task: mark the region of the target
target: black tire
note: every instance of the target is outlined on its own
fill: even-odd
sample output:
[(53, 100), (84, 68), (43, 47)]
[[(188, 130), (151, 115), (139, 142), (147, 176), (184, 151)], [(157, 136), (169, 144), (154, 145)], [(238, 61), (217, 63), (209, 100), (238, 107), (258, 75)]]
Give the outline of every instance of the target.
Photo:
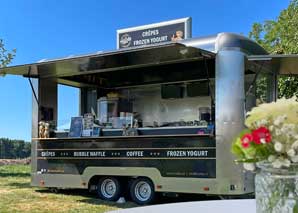
[(136, 203), (140, 205), (145, 205), (149, 204), (153, 202), (155, 197), (155, 193), (154, 186), (151, 180), (147, 178), (138, 178), (133, 180), (130, 186), (130, 195), (132, 200)]
[(120, 198), (121, 192), (121, 187), (120, 183), (116, 178), (112, 177), (104, 177), (100, 179), (97, 186), (97, 193), (100, 199), (108, 201), (116, 201)]

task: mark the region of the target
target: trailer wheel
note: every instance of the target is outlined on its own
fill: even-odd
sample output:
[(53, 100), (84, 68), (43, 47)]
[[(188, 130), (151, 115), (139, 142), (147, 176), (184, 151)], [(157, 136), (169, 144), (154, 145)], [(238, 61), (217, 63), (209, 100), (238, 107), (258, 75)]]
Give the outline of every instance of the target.
[(150, 204), (154, 199), (155, 194), (153, 182), (147, 178), (138, 178), (134, 180), (133, 181), (130, 187), (130, 193), (132, 200), (136, 203), (140, 205), (143, 205)]
[(105, 177), (100, 179), (98, 184), (97, 191), (99, 197), (104, 200), (111, 201), (115, 201), (119, 199), (121, 191), (120, 184), (118, 180), (116, 178), (112, 177)]

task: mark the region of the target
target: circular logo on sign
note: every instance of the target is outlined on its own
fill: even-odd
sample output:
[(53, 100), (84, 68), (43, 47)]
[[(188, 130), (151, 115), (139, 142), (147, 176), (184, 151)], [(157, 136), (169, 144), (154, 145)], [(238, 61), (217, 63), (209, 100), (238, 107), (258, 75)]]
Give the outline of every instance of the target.
[(131, 43), (131, 41), (132, 39), (130, 35), (126, 33), (127, 34), (123, 34), (120, 38), (120, 46), (126, 48), (124, 47), (129, 47)]

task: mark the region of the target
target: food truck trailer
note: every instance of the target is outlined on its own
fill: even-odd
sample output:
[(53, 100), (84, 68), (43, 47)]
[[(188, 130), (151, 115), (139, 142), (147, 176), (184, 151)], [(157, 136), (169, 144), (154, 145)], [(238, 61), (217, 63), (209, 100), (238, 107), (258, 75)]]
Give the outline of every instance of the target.
[[(154, 44), (120, 48), (114, 51), (100, 52), (93, 54), (69, 57), (52, 60), (45, 60), (35, 63), (1, 68), (0, 73), (18, 75), (28, 78), (33, 92), (32, 99), (32, 140), (31, 185), (52, 188), (76, 188), (94, 190), (102, 200), (116, 201), (123, 193), (129, 194), (134, 202), (141, 204), (147, 204), (153, 201), (156, 192), (191, 193), (226, 196), (245, 195), (254, 192), (254, 174), (242, 170), (242, 166), (234, 163), (234, 158), (230, 150), (233, 139), (244, 127), (245, 113), (255, 106), (259, 98), (264, 102), (274, 101), (277, 96), (276, 78), (281, 74), (297, 74), (296, 64), (298, 60), (296, 56), (269, 56), (266, 51), (253, 41), (241, 35), (230, 33), (220, 33), (213, 36), (199, 37)], [(57, 84), (79, 88), (79, 117), (72, 117), (69, 132), (58, 131), (57, 126)], [(265, 79), (267, 92), (260, 98), (257, 93), (256, 84), (260, 78)], [(131, 40), (125, 35), (126, 42)]]

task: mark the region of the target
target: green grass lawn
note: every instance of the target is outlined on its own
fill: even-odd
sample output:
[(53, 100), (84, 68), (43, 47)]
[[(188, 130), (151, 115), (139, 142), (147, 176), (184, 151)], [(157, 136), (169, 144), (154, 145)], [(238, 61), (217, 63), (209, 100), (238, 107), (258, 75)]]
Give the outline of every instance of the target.
[(91, 195), (87, 193), (87, 190), (64, 190), (57, 194), (53, 193), (46, 189), (33, 187), (30, 186), (30, 166), (26, 165), (11, 165), (7, 166), (0, 166), (0, 213), (9, 212), (58, 212), (95, 212), (99, 213), (124, 208), (135, 207), (135, 204), (129, 202), (125, 204), (117, 204), (113, 202), (106, 202), (96, 198), (96, 195)]

